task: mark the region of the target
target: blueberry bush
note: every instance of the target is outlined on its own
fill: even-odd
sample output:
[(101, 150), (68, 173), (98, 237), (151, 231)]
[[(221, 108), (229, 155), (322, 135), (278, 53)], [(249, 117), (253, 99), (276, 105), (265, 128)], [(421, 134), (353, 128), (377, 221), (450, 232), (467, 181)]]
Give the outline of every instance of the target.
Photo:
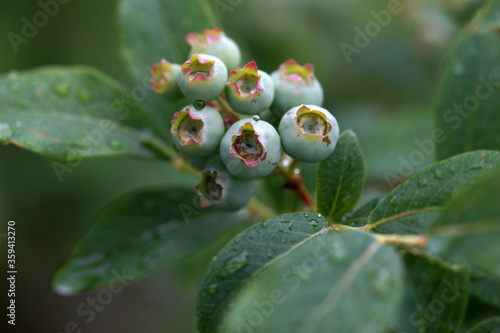
[[(193, 315), (199, 333), (226, 332), (500, 332), (500, 1), (472, 1), (452, 11), (461, 25), (444, 57), (434, 95), (433, 110), (434, 123), (428, 137), (419, 140), (407, 159), (390, 160), (399, 166), (379, 173), (388, 187), (375, 193), (364, 188), (378, 162), (370, 158), (399, 144), (391, 132), (408, 131), (390, 122), (383, 126), (355, 108), (340, 118), (329, 98), (336, 86), (319, 78), (343, 81), (333, 73), (318, 73), (316, 63), (296, 60), (293, 52), (282, 59), (254, 59), (246, 53), (260, 36), (240, 33), (238, 39), (225, 27), (222, 13), (234, 7), (218, 1), (121, 0), (118, 10), (119, 48), (131, 77), (140, 89), (129, 90), (105, 74), (93, 68), (54, 66), (4, 74), (0, 79), (0, 143), (20, 147), (49, 159), (57, 177), (64, 177), (85, 158), (124, 156), (173, 164), (175, 172), (164, 177), (189, 177), (197, 184), (139, 189), (108, 204), (52, 276), (52, 290), (64, 296), (121, 285), (115, 273), (127, 266), (127, 276), (134, 281), (205, 249), (218, 240), (221, 245), (210, 262), (203, 261), (204, 274)], [(391, 1), (362, 29), (356, 29), (353, 43), (341, 42), (335, 52), (349, 63), (382, 31), (407, 1)], [(378, 126), (388, 139), (362, 147), (358, 135), (348, 127), (354, 117), (366, 127)], [(416, 169), (411, 165), (425, 153), (433, 160)], [(281, 36), (288, 43), (302, 43), (298, 36)], [(428, 22), (424, 20), (420, 38), (425, 39)], [(327, 57), (310, 56), (315, 60), (329, 61)], [(439, 25), (437, 36), (447, 29)], [(367, 166), (364, 149), (371, 160)], [(474, 307), (487, 310), (474, 313)]]

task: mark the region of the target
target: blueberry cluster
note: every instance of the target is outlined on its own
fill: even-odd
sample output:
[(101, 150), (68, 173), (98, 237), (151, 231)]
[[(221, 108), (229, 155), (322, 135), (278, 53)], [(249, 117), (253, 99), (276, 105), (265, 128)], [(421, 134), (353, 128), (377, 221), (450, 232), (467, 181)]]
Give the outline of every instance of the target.
[[(203, 170), (202, 181), (194, 188), (200, 196), (200, 204), (205, 207), (213, 205), (228, 211), (237, 210), (245, 206), (252, 197), (255, 179), (269, 175), (278, 165), (283, 151), (297, 161), (313, 163), (323, 161), (333, 152), (339, 136), (339, 129), (335, 117), (327, 110), (321, 107), (323, 100), (323, 88), (314, 75), (314, 68), (308, 64), (301, 66), (293, 58), (281, 64), (277, 70), (270, 74), (258, 69), (256, 63), (252, 61), (240, 68), (241, 54), (238, 45), (221, 30), (217, 29), (207, 29), (202, 33), (190, 33), (185, 37), (191, 48), (189, 59), (184, 64), (174, 64), (164, 60), (154, 65), (151, 70), (152, 76), (151, 82), (155, 91), (173, 100), (183, 96), (193, 102), (174, 114), (171, 129), (172, 139), (179, 152), (193, 165)], [(271, 114), (281, 119), (277, 128), (261, 118)]]

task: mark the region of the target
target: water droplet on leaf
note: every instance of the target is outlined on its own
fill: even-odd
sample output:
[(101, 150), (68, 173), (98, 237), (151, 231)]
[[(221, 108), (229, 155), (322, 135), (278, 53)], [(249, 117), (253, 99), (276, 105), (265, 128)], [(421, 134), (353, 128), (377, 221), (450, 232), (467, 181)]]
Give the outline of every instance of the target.
[(58, 83), (60, 84), (56, 84), (52, 85), (52, 88), (55, 93), (62, 98), (67, 97), (70, 91), (70, 87), (68, 84), (64, 83)]
[(440, 169), (436, 169), (434, 174), (435, 178), (440, 180), (444, 178), (443, 173)]
[(478, 165), (474, 165), (468, 168), (468, 170), (480, 170), (484, 167), (483, 166), (482, 164), (476, 164)]
[(78, 94), (78, 96), (79, 100), (83, 103), (87, 103), (91, 101), (92, 100), (92, 96), (88, 93), (85, 91), (80, 91)]
[(224, 266), (217, 274), (219, 276), (225, 278), (231, 275), (245, 266), (249, 264), (247, 257), (247, 253), (248, 252), (244, 251), (239, 254), (227, 260)]
[(384, 268), (378, 270), (375, 274), (375, 279), (374, 277), (373, 284), (374, 290), (378, 295), (382, 295), (386, 293), (389, 289), (390, 283), (390, 274), (388, 270)]
[(267, 222), (263, 221), (262, 223), (261, 221), (261, 227), (263, 228), (267, 228), (268, 226)]
[(348, 258), (348, 254), (346, 249), (343, 243), (338, 239), (332, 244), (333, 248), (330, 252), (330, 258), (335, 264), (343, 262)]
[(11, 92), (17, 92), (19, 89), (19, 85), (18, 81), (9, 81), (8, 84), (9, 88), (13, 91)]
[(463, 75), (466, 71), (466, 69), (464, 65), (461, 60), (457, 60), (453, 63), (452, 68), (452, 73), (457, 76), (459, 76)]
[(116, 138), (110, 138), (108, 142), (109, 147), (114, 150), (120, 150), (123, 146), (123, 145), (122, 141)]
[(81, 159), (81, 156), (75, 151), (68, 151), (65, 155), (65, 160), (68, 162), (73, 162), (77, 161)]
[(389, 200), (390, 204), (394, 205), (398, 205), (399, 204), (399, 200), (398, 200), (397, 196), (394, 196)]
[(0, 143), (5, 143), (9, 141), (12, 137), (13, 133), (11, 128), (9, 124), (7, 123), (0, 123)]

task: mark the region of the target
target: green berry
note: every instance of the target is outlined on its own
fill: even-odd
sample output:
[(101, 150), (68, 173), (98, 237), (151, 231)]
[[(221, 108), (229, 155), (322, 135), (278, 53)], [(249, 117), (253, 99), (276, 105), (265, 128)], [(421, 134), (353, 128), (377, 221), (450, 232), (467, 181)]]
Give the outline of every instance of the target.
[(322, 161), (331, 155), (335, 148), (339, 135), (339, 128), (336, 119), (330, 112), (323, 108), (313, 105), (300, 105), (289, 110), (282, 118), (279, 125), (279, 132), (284, 151), (290, 156), (298, 161), (313, 163)]
[(280, 117), (288, 110), (296, 105), (305, 104), (322, 105), (323, 101), (323, 90), (321, 85), (314, 75), (314, 69), (312, 65), (308, 64), (301, 66), (295, 60), (291, 59), (279, 65), (279, 69), (270, 74), (275, 86), (275, 93), (272, 110), (276, 115)]
[(215, 157), (208, 162), (203, 171), (201, 182), (195, 187), (195, 191), (199, 194), (201, 207), (208, 207), (213, 205), (224, 211), (235, 211), (244, 207), (250, 200), (254, 193), (255, 182), (252, 180), (243, 180), (233, 176), (227, 169), (220, 159), (220, 157)]
[(173, 141), (178, 150), (184, 155), (192, 157), (202, 157), (207, 156), (216, 151), (219, 145), (220, 141), (224, 134), (224, 122), (219, 112), (210, 106), (206, 106), (201, 110), (196, 110), (192, 105), (188, 105), (178, 112), (174, 113), (174, 118), (171, 122), (172, 126), (171, 131)]
[(228, 69), (236, 68), (240, 64), (241, 58), (241, 53), (239, 47), (232, 39), (228, 38), (220, 28), (216, 28), (214, 29), (206, 29), (201, 33), (190, 33), (186, 35), (186, 41), (191, 47), (190, 54), (200, 53), (212, 55), (217, 57), (223, 61)]
[(178, 85), (178, 77), (181, 70), (180, 65), (171, 63), (163, 59), (158, 63), (152, 66), (151, 71), (152, 78), (150, 79), (153, 89), (156, 93), (161, 94), (170, 99), (177, 99), (183, 96)]
[(235, 176), (242, 179), (252, 179), (265, 176), (269, 174), (275, 169), (279, 162), (281, 154), (280, 136), (271, 124), (259, 119), (258, 115), (254, 117), (240, 120), (233, 124), (228, 130), (222, 139), (220, 146), (220, 154), (223, 162), (231, 173)]
[(238, 113), (251, 115), (260, 113), (270, 107), (274, 97), (274, 84), (270, 76), (266, 73), (257, 69), (256, 63), (253, 61), (243, 67), (236, 70), (232, 70), (230, 74), (226, 89), (226, 99), (233, 109)]
[(216, 99), (223, 93), (228, 77), (227, 69), (224, 63), (219, 58), (204, 54), (194, 54), (189, 58), (191, 59), (181, 65), (181, 72), (178, 77), (180, 89), (185, 96), (192, 101), (201, 100), (207, 102)]

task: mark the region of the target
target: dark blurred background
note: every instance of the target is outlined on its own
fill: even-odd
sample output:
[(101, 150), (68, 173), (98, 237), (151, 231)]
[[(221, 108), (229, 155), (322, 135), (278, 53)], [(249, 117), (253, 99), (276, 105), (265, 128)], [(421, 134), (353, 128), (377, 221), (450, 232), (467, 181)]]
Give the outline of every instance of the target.
[[(245, 62), (255, 59), (260, 69), (271, 72), (283, 61), (293, 57), (300, 63), (312, 63), (325, 91), (325, 106), (337, 117), (342, 131), (351, 127), (358, 135), (366, 157), (368, 183), (364, 200), (391, 189), (386, 174), (397, 169), (416, 147), (415, 140), (429, 139), (432, 128), (432, 98), (442, 60), (454, 36), (481, 1), (455, 0), (401, 1), (402, 12), (391, 16), (391, 21), (347, 60), (340, 47), (346, 43), (355, 46), (356, 27), (365, 30), (367, 23), (375, 20), (374, 13), (386, 9), (389, 1), (371, 0), (304, 1), (266, 0), (242, 0), (220, 12), (225, 32), (241, 45)], [(194, 181), (187, 176), (180, 176), (166, 163), (138, 161), (124, 158), (86, 160), (59, 182), (49, 161), (29, 152), (10, 146), (0, 146), (0, 237), (4, 237), (8, 220), (16, 221), (18, 275), (16, 290), (17, 314), (15, 327), (6, 327), (4, 318), (0, 324), (10, 332), (65, 332), (66, 323), (74, 321), (83, 332), (195, 332), (194, 309), (197, 289), (213, 249), (203, 257), (168, 267), (136, 283), (127, 286), (88, 324), (76, 312), (76, 308), (96, 293), (68, 297), (58, 296), (50, 290), (51, 275), (92, 222), (93, 218), (106, 203), (129, 191), (143, 186)], [(28, 43), (19, 45), (19, 52), (15, 53), (7, 37), (8, 32), (20, 33), (24, 17), (31, 19), (41, 8), (37, 1), (3, 0), (0, 7), (0, 75), (15, 69), (21, 71), (40, 66), (84, 64), (95, 67), (126, 85), (133, 85), (122, 64), (115, 37), (115, 10), (118, 1), (74, 0), (60, 6), (59, 11)], [(413, 165), (416, 172), (433, 161), (433, 155), (426, 155), (424, 160)], [(1, 264), (5, 267), (5, 239), (1, 238)]]

